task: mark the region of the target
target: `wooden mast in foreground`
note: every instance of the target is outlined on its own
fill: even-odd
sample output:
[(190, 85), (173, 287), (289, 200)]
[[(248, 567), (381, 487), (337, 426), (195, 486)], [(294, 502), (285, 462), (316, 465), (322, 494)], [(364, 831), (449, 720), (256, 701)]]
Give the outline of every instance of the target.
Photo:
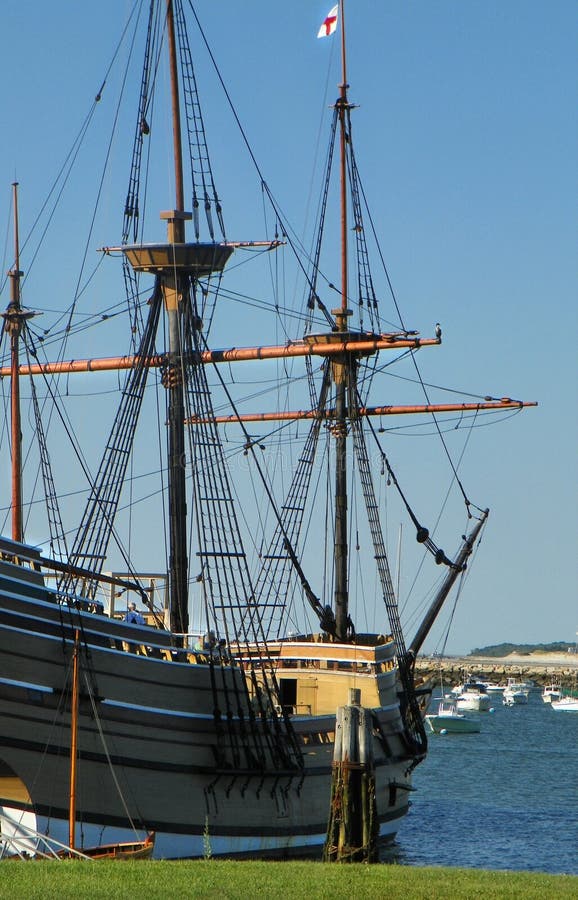
[(11, 446), (12, 490), (11, 495), (12, 539), (19, 542), (23, 541), (22, 510), (22, 436), (21, 432), (19, 342), (23, 319), (30, 317), (32, 313), (26, 314), (22, 312), (20, 296), (20, 279), (23, 273), (20, 268), (18, 209), (18, 182), (13, 183), (14, 225), (14, 267), (8, 272), (11, 282), (11, 298), (7, 311), (2, 315), (5, 321), (4, 329), (10, 335), (11, 361), (9, 372), (11, 379)]
[[(169, 347), (168, 358), (168, 376), (164, 382), (168, 395), (168, 470), (170, 543), (169, 576), (171, 627), (173, 631), (183, 634), (188, 633), (188, 558), (187, 554), (185, 470), (182, 462), (185, 457), (184, 421), (184, 390), (182, 374), (182, 331), (183, 301), (186, 291), (183, 276), (165, 270), (160, 276), (168, 324)], [(171, 0), (166, 1), (166, 10), (172, 113), (175, 189), (175, 209), (160, 215), (167, 220), (167, 245), (183, 244), (185, 240), (185, 219), (192, 217), (184, 209), (184, 191), (178, 75), (173, 4)]]

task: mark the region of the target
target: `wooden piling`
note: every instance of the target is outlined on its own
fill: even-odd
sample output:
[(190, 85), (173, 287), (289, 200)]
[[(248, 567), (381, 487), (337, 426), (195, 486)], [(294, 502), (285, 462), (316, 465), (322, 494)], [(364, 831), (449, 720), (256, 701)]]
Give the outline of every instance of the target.
[(337, 708), (329, 822), (324, 852), (324, 862), (376, 862), (378, 858), (378, 842), (379, 828), (377, 816), (375, 789), (375, 768), (373, 756), (371, 713), (360, 706), (360, 690), (350, 689), (350, 705)]

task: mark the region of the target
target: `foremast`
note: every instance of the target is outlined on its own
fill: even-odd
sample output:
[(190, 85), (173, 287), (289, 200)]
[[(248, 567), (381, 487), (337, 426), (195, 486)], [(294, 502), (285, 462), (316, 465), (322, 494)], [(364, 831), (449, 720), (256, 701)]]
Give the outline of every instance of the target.
[[(161, 218), (167, 222), (167, 240), (165, 244), (122, 245), (122, 249), (135, 271), (155, 273), (157, 287), (162, 295), (168, 326), (168, 349), (163, 360), (163, 383), (168, 395), (168, 463), (170, 628), (173, 633), (182, 635), (185, 642), (189, 630), (186, 477), (184, 358), (183, 336), (186, 332), (185, 317), (188, 311), (190, 293), (199, 279), (221, 271), (233, 250), (233, 245), (213, 243), (186, 243), (186, 222), (194, 216), (185, 210), (179, 79), (173, 0), (166, 0), (166, 28), (168, 47), (172, 116), (175, 204), (173, 209), (161, 213)], [(193, 328), (200, 329), (201, 321), (194, 321)]]
[[(168, 458), (170, 547), (169, 570), (171, 625), (173, 631), (184, 634), (188, 633), (188, 563), (186, 541), (186, 519), (184, 413), (183, 382), (181, 372), (182, 349), (181, 344), (181, 307), (184, 287), (177, 272), (165, 269), (157, 275), (161, 283), (168, 323), (169, 346), (168, 351), (168, 364), (165, 372), (164, 385), (168, 392), (169, 401), (168, 418)], [(192, 217), (184, 211), (184, 192), (177, 61), (172, 0), (167, 0), (167, 28), (169, 52), (174, 158), (175, 190), (175, 210), (160, 215), (167, 220), (167, 246), (185, 243), (185, 219)]]

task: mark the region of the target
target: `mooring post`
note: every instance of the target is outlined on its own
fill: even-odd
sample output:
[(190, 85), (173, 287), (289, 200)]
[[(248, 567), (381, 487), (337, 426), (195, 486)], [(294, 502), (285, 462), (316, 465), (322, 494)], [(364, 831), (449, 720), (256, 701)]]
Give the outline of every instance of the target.
[(336, 721), (329, 824), (324, 852), (324, 861), (363, 861), (370, 862), (377, 861), (377, 848), (378, 826), (375, 796), (375, 770), (373, 757), (371, 712), (360, 706), (361, 694), (360, 689), (350, 689), (348, 706), (337, 708)]

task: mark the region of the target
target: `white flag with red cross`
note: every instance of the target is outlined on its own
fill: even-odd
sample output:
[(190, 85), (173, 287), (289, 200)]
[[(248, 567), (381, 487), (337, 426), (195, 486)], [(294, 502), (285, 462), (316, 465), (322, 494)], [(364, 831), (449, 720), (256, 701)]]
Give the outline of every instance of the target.
[(338, 5), (335, 5), (328, 14), (319, 30), (317, 37), (320, 38), (333, 34), (337, 28), (338, 12)]

